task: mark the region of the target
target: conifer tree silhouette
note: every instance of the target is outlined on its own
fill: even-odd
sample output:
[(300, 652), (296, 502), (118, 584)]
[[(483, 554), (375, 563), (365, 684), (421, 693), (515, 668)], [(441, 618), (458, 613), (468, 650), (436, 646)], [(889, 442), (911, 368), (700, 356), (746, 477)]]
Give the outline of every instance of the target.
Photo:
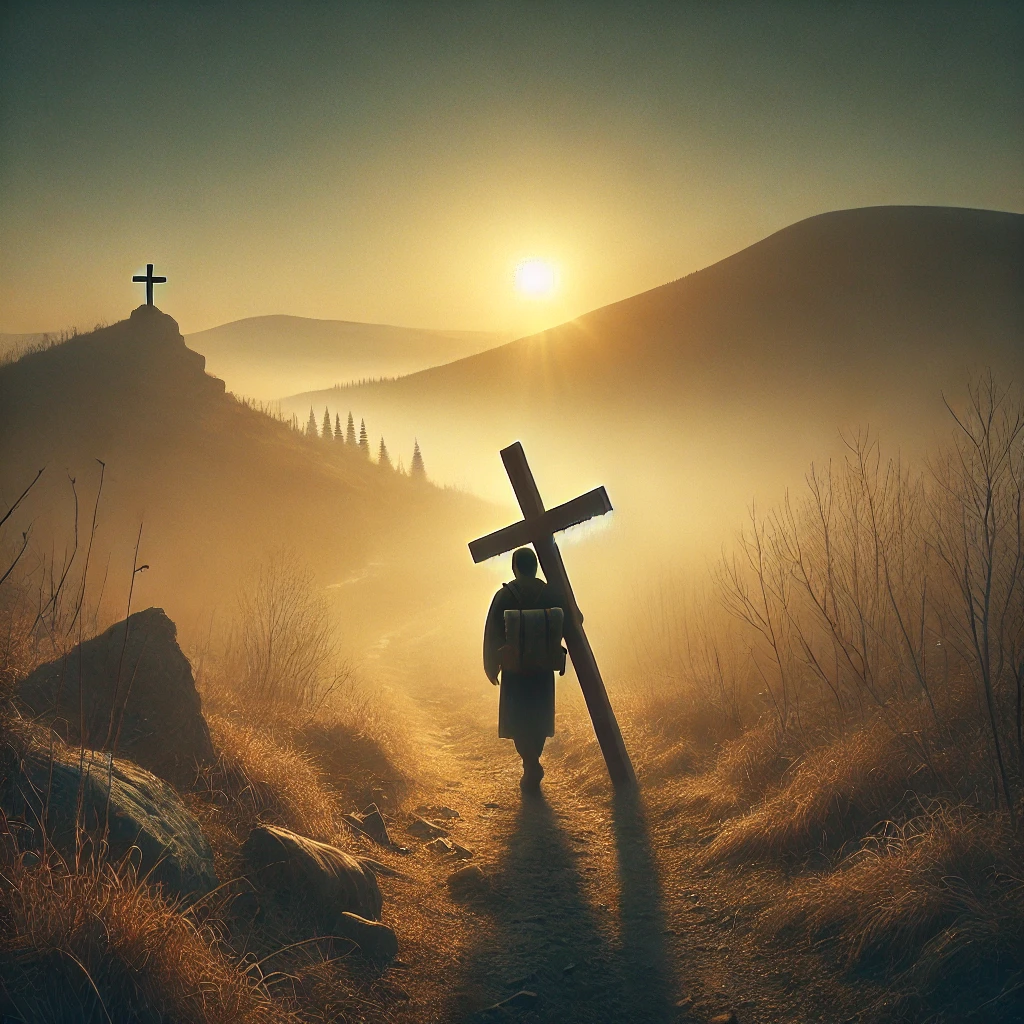
[(337, 441), (343, 443), (345, 439), (340, 420), (340, 414), (336, 413), (335, 419), (334, 438)]
[(414, 440), (414, 449), (410, 469), (410, 476), (414, 479), (425, 479), (425, 468), (420, 448), (418, 444), (418, 440)]
[(306, 435), (310, 437), (318, 437), (318, 430), (315, 415), (311, 406), (309, 417), (306, 428)]
[(333, 440), (333, 432), (330, 419), (329, 411), (325, 406), (325, 410), (322, 428), (321, 435), (324, 440)]
[(356, 437), (352, 412), (350, 410), (348, 417), (345, 438), (346, 443), (350, 445), (356, 445)]
[(378, 454), (378, 465), (387, 468), (392, 468), (392, 464), (390, 458), (383, 436), (381, 436)]
[(370, 454), (367, 431), (365, 425), (365, 420), (361, 420), (359, 439), (358, 444), (360, 451), (364, 456), (365, 458), (369, 459)]

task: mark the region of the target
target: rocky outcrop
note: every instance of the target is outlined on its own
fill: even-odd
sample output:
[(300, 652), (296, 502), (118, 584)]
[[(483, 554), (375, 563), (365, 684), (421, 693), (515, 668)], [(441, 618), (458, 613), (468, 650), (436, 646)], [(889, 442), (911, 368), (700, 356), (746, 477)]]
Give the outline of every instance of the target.
[[(215, 754), (190, 665), (177, 643), (175, 625), (160, 608), (150, 608), (133, 615), (71, 651), (67, 657), (42, 665), (17, 685), (17, 696), (27, 713), (53, 727), (72, 746), (82, 745), (97, 750), (112, 750), (180, 788), (192, 784), (198, 767), (214, 762)], [(79, 712), (79, 687), (83, 695), (84, 724)]]
[(141, 877), (162, 885), (168, 896), (189, 899), (211, 892), (218, 884), (211, 849), (198, 823), (169, 784), (130, 762), (92, 751), (70, 748), (55, 740), (52, 750), (33, 743), (7, 745), (0, 766), (0, 806), (25, 846), (43, 848), (45, 839), (70, 865), (77, 856), (100, 856), (106, 840), (108, 861), (119, 862), (128, 855)]
[(259, 883), (280, 898), (312, 913), (325, 928), (337, 928), (342, 915), (348, 912), (372, 920), (380, 919), (383, 900), (375, 875), (370, 869), (354, 857), (331, 845), (313, 840), (277, 826), (261, 825), (253, 829), (244, 845), (244, 854), (248, 867)]

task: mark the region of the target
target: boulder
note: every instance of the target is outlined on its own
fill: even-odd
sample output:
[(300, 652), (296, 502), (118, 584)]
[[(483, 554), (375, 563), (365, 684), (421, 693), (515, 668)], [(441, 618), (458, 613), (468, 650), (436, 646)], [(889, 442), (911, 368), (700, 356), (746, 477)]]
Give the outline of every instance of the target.
[[(19, 832), (25, 845), (40, 847), (44, 834), (68, 864), (76, 858), (76, 847), (87, 855), (100, 851), (102, 839), (106, 836), (108, 861), (119, 862), (128, 852), (140, 876), (161, 884), (168, 895), (188, 900), (208, 893), (218, 886), (211, 850), (198, 822), (167, 783), (131, 762), (93, 751), (73, 749), (55, 740), (51, 750), (36, 744), (6, 749), (0, 777), (0, 807), (9, 819), (25, 822), (26, 827)], [(84, 829), (84, 844), (80, 846), (76, 823)]]
[[(178, 787), (191, 785), (198, 767), (214, 762), (215, 754), (190, 665), (176, 641), (176, 626), (159, 607), (135, 613), (98, 636), (74, 648), (67, 657), (42, 665), (17, 685), (18, 700), (33, 717), (53, 727), (73, 748), (82, 745), (98, 750), (112, 750)], [(83, 717), (79, 713), (79, 683), (84, 691)]]
[(356, 943), (363, 955), (369, 959), (381, 962), (393, 959), (398, 954), (398, 939), (393, 929), (377, 921), (368, 920), (355, 914), (347, 912), (341, 915), (337, 925), (337, 933)]
[(331, 845), (313, 840), (277, 826), (259, 825), (252, 830), (243, 847), (247, 864), (258, 881), (277, 896), (306, 906), (328, 928), (336, 927), (341, 915), (348, 912), (373, 920), (379, 919), (382, 907), (382, 897), (374, 872), (354, 857)]

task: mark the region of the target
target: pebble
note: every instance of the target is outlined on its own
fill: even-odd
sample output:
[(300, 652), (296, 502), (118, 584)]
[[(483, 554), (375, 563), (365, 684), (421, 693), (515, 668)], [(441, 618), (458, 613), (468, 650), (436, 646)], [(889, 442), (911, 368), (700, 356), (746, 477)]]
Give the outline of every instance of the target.
[(732, 1011), (718, 1014), (710, 1018), (709, 1024), (739, 1024), (738, 1016)]

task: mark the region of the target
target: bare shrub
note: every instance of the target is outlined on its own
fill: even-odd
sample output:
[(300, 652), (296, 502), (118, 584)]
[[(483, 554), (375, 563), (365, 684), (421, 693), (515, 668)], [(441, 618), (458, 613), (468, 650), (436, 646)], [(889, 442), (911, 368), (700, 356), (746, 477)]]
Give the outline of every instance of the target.
[(251, 576), (239, 593), (239, 640), (243, 662), (240, 683), (253, 696), (269, 704), (281, 703), (314, 708), (347, 673), (341, 664), (335, 632), (326, 601), (311, 569), (302, 565), (294, 555), (281, 551), (253, 569)]

